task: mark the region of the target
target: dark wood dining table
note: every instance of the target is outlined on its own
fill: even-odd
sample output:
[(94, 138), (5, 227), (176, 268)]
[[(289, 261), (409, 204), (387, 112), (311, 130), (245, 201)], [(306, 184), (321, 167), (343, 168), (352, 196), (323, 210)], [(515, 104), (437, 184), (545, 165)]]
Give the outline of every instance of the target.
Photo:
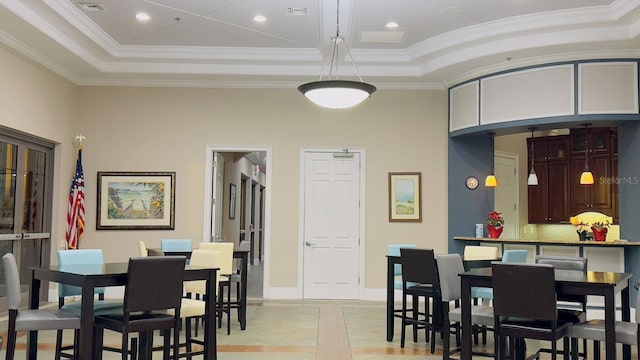
[[(585, 273), (581, 272), (556, 270), (556, 291), (563, 294), (584, 295), (595, 295), (604, 297), (606, 360), (616, 360), (615, 318), (616, 312), (615, 295), (621, 293), (621, 299), (622, 321), (630, 321), (630, 315), (629, 282), (632, 274), (627, 273), (605, 272), (596, 272), (590, 271)], [(472, 360), (472, 354), (471, 319), (471, 287), (492, 287), (492, 268), (475, 268), (461, 274), (462, 297), (461, 301), (462, 321), (462, 347), (461, 360)], [(623, 348), (623, 360), (631, 359), (631, 347), (626, 344)]]
[[(94, 318), (93, 306), (94, 296), (94, 289), (98, 287), (125, 286), (127, 281), (128, 263), (107, 263), (100, 265), (58, 265), (47, 267), (31, 267), (32, 279), (30, 289), (30, 309), (37, 309), (39, 305), (41, 281), (48, 281), (77, 286), (82, 288), (81, 311), (81, 322), (78, 343), (77, 359), (91, 359), (93, 350)], [(217, 359), (216, 318), (216, 299), (214, 295), (207, 299), (205, 308), (204, 349), (204, 359), (211, 360)], [(184, 280), (206, 280), (207, 294), (216, 294), (216, 281), (218, 268), (198, 267), (187, 265), (184, 272)], [(37, 356), (38, 331), (30, 331), (28, 339), (27, 350), (29, 359), (35, 360)]]
[[(232, 258), (240, 260), (240, 297), (237, 301), (238, 313), (238, 320), (240, 324), (241, 330), (245, 330), (247, 322), (246, 318), (247, 302), (247, 290), (249, 250), (234, 250)], [(150, 248), (148, 250), (149, 256), (160, 255), (183, 255), (190, 259), (192, 251), (172, 251), (164, 252), (159, 248)]]

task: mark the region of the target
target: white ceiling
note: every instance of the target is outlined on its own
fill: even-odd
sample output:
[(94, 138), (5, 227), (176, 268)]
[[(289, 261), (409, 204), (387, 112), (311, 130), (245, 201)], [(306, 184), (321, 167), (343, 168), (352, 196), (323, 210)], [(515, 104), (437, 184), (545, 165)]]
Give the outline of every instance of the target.
[[(337, 0), (0, 0), (0, 41), (79, 85), (201, 86), (206, 87), (294, 87), (305, 82), (318, 80), (331, 39), (336, 34)], [(509, 68), (557, 61), (604, 58), (640, 57), (640, 0), (340, 0), (340, 34), (348, 45), (362, 77), (379, 88), (394, 89), (418, 89), (441, 88), (477, 76)], [(357, 72), (350, 63), (340, 65), (338, 72), (340, 79), (353, 79)], [(146, 11), (152, 19), (145, 23), (137, 22), (135, 13)], [(88, 11), (79, 4), (100, 5), (105, 11)], [(252, 19), (255, 14), (265, 15), (267, 21), (258, 25)], [(385, 23), (396, 21), (400, 26), (394, 30), (385, 29)]]

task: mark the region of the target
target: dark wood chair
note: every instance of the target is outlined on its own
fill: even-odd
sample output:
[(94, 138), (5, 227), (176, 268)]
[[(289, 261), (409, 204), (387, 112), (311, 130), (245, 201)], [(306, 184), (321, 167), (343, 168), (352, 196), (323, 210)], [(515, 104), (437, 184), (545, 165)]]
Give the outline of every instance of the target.
[[(401, 340), (401, 347), (404, 348), (405, 340), (406, 326), (412, 325), (414, 341), (417, 342), (417, 334), (419, 329), (425, 329), (427, 342), (431, 342), (431, 353), (435, 353), (435, 334), (441, 327), (441, 309), (442, 303), (438, 281), (437, 268), (433, 249), (421, 249), (401, 248), (402, 279), (403, 285), (402, 317)], [(424, 299), (424, 311), (420, 313), (420, 298)], [(412, 296), (412, 304), (410, 309), (407, 304), (407, 297)], [(411, 319), (406, 315), (409, 312), (413, 313)], [(431, 309), (431, 304), (433, 304), (433, 309)]]
[(96, 350), (95, 359), (102, 359), (104, 328), (122, 333), (122, 346), (120, 350), (123, 359), (127, 359), (127, 354), (132, 352), (132, 359), (136, 356), (136, 349), (128, 350), (128, 341), (129, 333), (139, 332), (140, 348), (140, 357), (151, 359), (152, 349), (152, 336), (154, 330), (161, 330), (164, 336), (164, 359), (170, 359), (170, 333), (173, 328), (173, 357), (177, 360), (179, 353), (179, 338), (180, 310), (183, 287), (184, 269), (186, 260), (185, 256), (164, 256), (162, 257), (145, 257), (131, 258), (129, 262), (122, 314), (117, 315), (113, 314), (96, 316), (95, 320), (96, 334)]
[[(569, 339), (567, 335), (568, 329), (573, 325), (570, 321), (559, 319), (557, 305), (554, 266), (545, 264), (530, 264), (492, 263), (492, 274), (494, 294), (494, 335), (498, 345), (499, 359), (504, 360), (506, 356), (506, 342), (509, 338), (510, 359), (522, 358), (525, 351), (523, 339), (529, 338), (551, 342), (551, 355), (555, 360), (557, 353), (556, 341), (563, 339), (565, 349), (569, 349)], [(564, 352), (565, 358), (568, 358), (568, 353)]]

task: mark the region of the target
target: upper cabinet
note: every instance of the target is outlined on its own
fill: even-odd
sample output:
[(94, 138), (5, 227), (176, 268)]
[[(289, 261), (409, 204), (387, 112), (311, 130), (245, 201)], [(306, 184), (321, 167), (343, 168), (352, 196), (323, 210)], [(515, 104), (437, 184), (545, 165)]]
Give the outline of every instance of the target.
[[(539, 179), (539, 186), (528, 186), (529, 223), (567, 223), (572, 215), (588, 211), (597, 211), (614, 217), (617, 222), (617, 188), (612, 180), (617, 172), (617, 139), (615, 129), (607, 128), (572, 129), (569, 135), (534, 138), (535, 169)], [(592, 185), (580, 185), (579, 179), (586, 166), (593, 174), (596, 182)], [(530, 139), (528, 139), (529, 159), (529, 168), (531, 163)]]
[(539, 185), (535, 186), (528, 186), (528, 211), (530, 223), (555, 223), (568, 222), (570, 217), (569, 212), (569, 135), (542, 137), (527, 140), (528, 150), (528, 170), (531, 166), (531, 144), (533, 140), (534, 165)]

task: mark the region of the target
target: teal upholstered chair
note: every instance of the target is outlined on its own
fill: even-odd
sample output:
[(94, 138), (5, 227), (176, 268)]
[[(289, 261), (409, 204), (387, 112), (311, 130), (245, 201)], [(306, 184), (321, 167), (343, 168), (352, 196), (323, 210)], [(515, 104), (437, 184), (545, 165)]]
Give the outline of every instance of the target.
[(189, 252), (193, 250), (192, 243), (192, 239), (161, 239), (161, 250), (164, 252)]
[[(502, 262), (507, 263), (527, 263), (528, 251), (526, 250), (504, 250), (502, 257)], [(493, 288), (474, 287), (471, 292), (472, 298), (479, 298), (487, 300), (493, 300)]]
[[(57, 254), (58, 264), (63, 267), (69, 265), (87, 265), (101, 267), (104, 263), (103, 253), (101, 249), (78, 249), (76, 250), (59, 250)], [(81, 303), (77, 301), (69, 304), (65, 304), (65, 298), (73, 296), (78, 296), (82, 295), (82, 288), (64, 284), (58, 284), (59, 308), (78, 315), (79, 317), (81, 310)], [(98, 301), (94, 301), (94, 314), (96, 315), (113, 313), (122, 311), (122, 300), (104, 300), (105, 288), (96, 288), (94, 294), (98, 294)], [(62, 330), (58, 330), (56, 342), (56, 346), (63, 350), (69, 350), (69, 346), (62, 347)], [(62, 354), (63, 357), (69, 357), (68, 355)]]
[[(416, 248), (416, 244), (391, 244), (386, 246), (388, 250), (387, 253), (390, 256), (395, 256), (400, 257), (400, 248)], [(402, 291), (402, 278), (401, 280), (402, 272), (402, 268), (401, 264), (394, 264), (394, 288)]]

